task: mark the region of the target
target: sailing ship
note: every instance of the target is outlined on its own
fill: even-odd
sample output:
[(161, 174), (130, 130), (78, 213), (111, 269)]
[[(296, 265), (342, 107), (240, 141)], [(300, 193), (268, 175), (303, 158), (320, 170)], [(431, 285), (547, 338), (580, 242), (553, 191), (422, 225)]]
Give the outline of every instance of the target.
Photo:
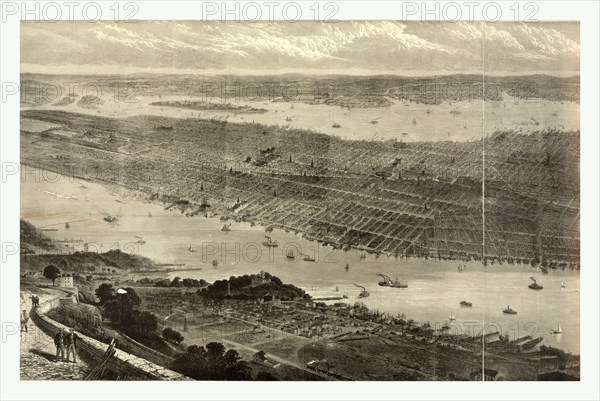
[(270, 237), (266, 236), (264, 237), (268, 240), (266, 241), (262, 242), (263, 246), (270, 247), (278, 247), (278, 243), (277, 241), (273, 241)]
[(534, 281), (533, 282), (533, 283), (528, 286), (530, 289), (537, 290), (542, 290), (543, 288), (543, 286), (538, 284), (534, 278), (532, 277), (529, 278)]
[(339, 288), (340, 287), (336, 286), (335, 291), (338, 292), (339, 292)]
[(350, 269), (350, 268), (349, 264), (346, 264), (345, 268), (346, 269), (344, 270), (348, 272)]
[(458, 266), (457, 270), (459, 271), (457, 272), (463, 272), (464, 270), (464, 266), (461, 262)]
[(290, 260), (294, 260), (296, 257), (294, 251), (291, 249), (290, 249), (287, 251), (286, 258)]
[(69, 229), (70, 227), (69, 223), (67, 221), (65, 224), (65, 229)]
[(363, 253), (361, 253), (360, 258), (362, 260), (366, 259), (366, 255), (363, 251)]
[(558, 323), (558, 325), (557, 329), (551, 331), (551, 334), (562, 334), (562, 329), (560, 323)]
[(515, 315), (517, 314), (517, 311), (510, 308), (510, 306), (506, 306), (508, 307), (504, 310), (503, 311), (504, 314), (508, 314)]
[(449, 317), (449, 321), (455, 321), (456, 319), (456, 318), (452, 312)]

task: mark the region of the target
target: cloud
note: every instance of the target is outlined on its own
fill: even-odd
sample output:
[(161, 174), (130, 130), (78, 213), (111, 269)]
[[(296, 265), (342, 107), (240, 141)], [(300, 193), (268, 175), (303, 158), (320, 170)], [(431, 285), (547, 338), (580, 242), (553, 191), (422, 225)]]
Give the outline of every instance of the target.
[(249, 23), (232, 23), (189, 21), (146, 21), (135, 23), (117, 23), (105, 22), (90, 24), (85, 22), (21, 23), (21, 55), (23, 65), (94, 65), (111, 64), (131, 68), (181, 69), (202, 71), (207, 69), (286, 70), (305, 72), (312, 70), (329, 70), (333, 73), (342, 73), (346, 70), (362, 70), (366, 74), (383, 71), (406, 72), (427, 71), (469, 72), (481, 70), (483, 66), (491, 71), (535, 73), (542, 68), (549, 71), (579, 70), (579, 48), (578, 23), (499, 23), (467, 22), (449, 23), (381, 21), (348, 21), (332, 23), (301, 22)]

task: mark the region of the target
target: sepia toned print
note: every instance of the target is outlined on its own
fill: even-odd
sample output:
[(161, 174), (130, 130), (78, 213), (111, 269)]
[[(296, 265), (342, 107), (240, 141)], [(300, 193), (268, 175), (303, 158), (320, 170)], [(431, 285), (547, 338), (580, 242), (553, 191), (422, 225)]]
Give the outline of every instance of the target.
[(447, 23), (382, 21), (294, 22), (260, 22), (141, 21), (133, 23), (42, 22), (21, 24), (21, 306), (21, 380), (490, 381), (579, 380), (580, 343), (579, 22), (497, 23), (471, 22)]

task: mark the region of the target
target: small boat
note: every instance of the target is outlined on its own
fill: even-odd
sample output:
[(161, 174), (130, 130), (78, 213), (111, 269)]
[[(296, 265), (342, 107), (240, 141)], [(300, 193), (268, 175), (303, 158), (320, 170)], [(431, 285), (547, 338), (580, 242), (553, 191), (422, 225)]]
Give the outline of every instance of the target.
[(460, 304), (462, 306), (468, 307), (472, 307), (472, 303), (467, 301), (461, 301)]
[(66, 223), (65, 224), (65, 229), (70, 229), (70, 226), (68, 222)]
[(112, 216), (108, 215), (103, 218), (105, 221), (110, 223), (115, 222), (117, 221), (117, 217)]
[(193, 245), (190, 245), (188, 249), (189, 252), (196, 252), (196, 249), (191, 246)]
[(296, 257), (294, 251), (291, 249), (287, 251), (286, 258), (292, 260), (294, 260)]
[(278, 247), (278, 243), (277, 241), (273, 241), (270, 237), (266, 236), (264, 237), (267, 238), (267, 241), (264, 241), (262, 244), (267, 247)]
[(344, 270), (348, 272), (350, 269), (350, 268), (349, 264), (346, 264), (345, 268), (346, 269)]
[(340, 128), (341, 126), (341, 125), (337, 123), (333, 123), (332, 128)]
[(230, 226), (231, 226), (231, 222), (230, 224), (224, 224), (221, 230), (222, 231), (226, 232), (231, 231)]
[(537, 290), (542, 290), (543, 288), (543, 286), (538, 284), (534, 278), (532, 277), (529, 278), (534, 281), (533, 282), (533, 283), (528, 286), (530, 289)]
[(455, 321), (456, 319), (456, 318), (452, 313), (449, 317), (449, 321)]
[(141, 238), (143, 237), (136, 236), (135, 237), (139, 239), (136, 240), (136, 244), (137, 243), (142, 245), (146, 243), (146, 241)]
[(217, 259), (213, 259), (212, 264), (212, 266), (216, 268), (218, 265), (218, 261)]
[(566, 285), (563, 281), (561, 284), (561, 288), (566, 288)]
[(315, 258), (309, 255), (305, 255), (303, 258), (304, 261), (311, 262), (315, 262)]
[(507, 307), (504, 311), (503, 309), (503, 313), (505, 314), (517, 315), (517, 311), (512, 309), (508, 306)]
[(393, 288), (408, 288), (408, 284), (407, 283), (403, 283), (398, 280), (398, 278), (396, 278), (396, 279), (390, 286)]
[(560, 323), (558, 323), (558, 325), (557, 329), (551, 331), (551, 334), (562, 334), (562, 329)]

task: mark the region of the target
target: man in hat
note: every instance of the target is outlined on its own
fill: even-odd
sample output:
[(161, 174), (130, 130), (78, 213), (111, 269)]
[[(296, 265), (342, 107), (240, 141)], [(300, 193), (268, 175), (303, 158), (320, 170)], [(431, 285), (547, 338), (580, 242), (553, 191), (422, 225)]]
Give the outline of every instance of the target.
[(20, 321), (21, 325), (21, 332), (26, 331), (24, 332), (28, 332), (28, 323), (29, 317), (26, 310), (23, 310), (22, 312)]
[(67, 362), (69, 362), (71, 353), (73, 354), (73, 362), (75, 363), (77, 362), (76, 357), (76, 343), (78, 338), (79, 338), (75, 332), (73, 327), (71, 327), (65, 336), (65, 344), (67, 352)]
[(54, 341), (56, 348), (56, 361), (63, 360), (64, 358), (65, 336), (64, 330), (62, 327), (59, 332), (55, 335)]

